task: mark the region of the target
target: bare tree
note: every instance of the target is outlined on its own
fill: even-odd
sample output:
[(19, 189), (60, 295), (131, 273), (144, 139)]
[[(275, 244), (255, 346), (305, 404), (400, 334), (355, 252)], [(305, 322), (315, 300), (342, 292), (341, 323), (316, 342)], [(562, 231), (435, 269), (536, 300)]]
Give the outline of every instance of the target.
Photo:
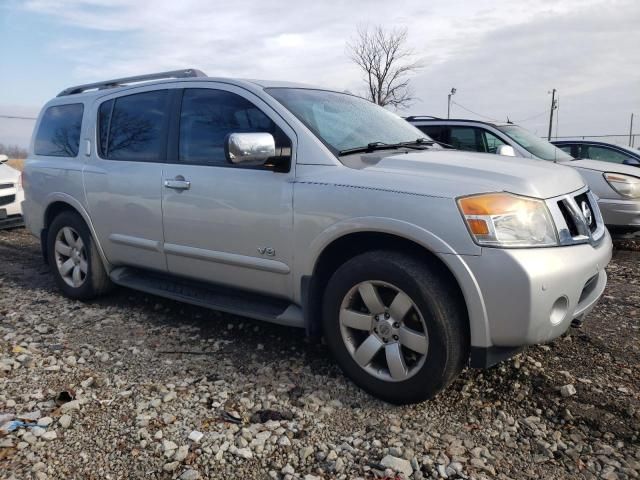
[(398, 108), (408, 107), (414, 99), (410, 90), (408, 76), (422, 67), (420, 62), (415, 60), (413, 51), (406, 46), (408, 33), (406, 28), (386, 30), (381, 26), (369, 27), (358, 27), (356, 38), (347, 44), (347, 52), (349, 56), (364, 73), (368, 90), (367, 97), (373, 102), (382, 106), (389, 105)]

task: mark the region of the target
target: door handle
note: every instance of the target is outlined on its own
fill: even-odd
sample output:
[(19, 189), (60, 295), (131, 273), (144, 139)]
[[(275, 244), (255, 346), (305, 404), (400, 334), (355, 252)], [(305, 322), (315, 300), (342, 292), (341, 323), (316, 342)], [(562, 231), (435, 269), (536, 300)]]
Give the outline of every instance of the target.
[(191, 183), (190, 181), (186, 181), (183, 176), (179, 175), (172, 179), (164, 179), (164, 186), (167, 188), (179, 190), (185, 190), (190, 189)]

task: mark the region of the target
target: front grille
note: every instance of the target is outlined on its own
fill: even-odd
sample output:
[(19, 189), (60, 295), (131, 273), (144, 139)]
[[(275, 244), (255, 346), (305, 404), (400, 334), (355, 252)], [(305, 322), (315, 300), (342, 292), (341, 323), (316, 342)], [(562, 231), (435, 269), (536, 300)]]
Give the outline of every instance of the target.
[(575, 237), (579, 235), (578, 227), (567, 206), (565, 202), (562, 199), (558, 204), (559, 209), (565, 221), (571, 237)]
[(557, 228), (559, 239), (561, 245), (570, 245), (582, 243), (588, 243), (597, 244), (602, 239), (606, 232), (597, 202), (597, 198), (590, 191), (586, 190), (576, 194), (570, 194), (552, 199), (547, 203)]
[(4, 196), (0, 197), (0, 206), (2, 206), (10, 204), (14, 202), (16, 197), (15, 195), (10, 195), (8, 196)]
[(14, 187), (14, 184), (12, 183), (2, 183), (4, 184), (0, 184), (0, 189), (6, 189)]

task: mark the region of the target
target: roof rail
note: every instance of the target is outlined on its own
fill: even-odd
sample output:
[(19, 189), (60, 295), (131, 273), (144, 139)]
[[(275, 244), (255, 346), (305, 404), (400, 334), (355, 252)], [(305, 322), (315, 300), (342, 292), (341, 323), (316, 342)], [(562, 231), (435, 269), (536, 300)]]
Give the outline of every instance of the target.
[(440, 119), (439, 117), (424, 115), (414, 115), (416, 116), (412, 116), (404, 117), (404, 119), (408, 121), (424, 119)]
[(201, 71), (196, 69), (185, 69), (135, 76), (127, 77), (99, 82), (81, 85), (70, 87), (64, 90), (57, 95), (58, 97), (82, 93), (83, 92), (96, 89), (98, 90), (122, 86), (129, 83), (141, 82), (155, 80), (175, 78), (206, 77), (207, 75)]

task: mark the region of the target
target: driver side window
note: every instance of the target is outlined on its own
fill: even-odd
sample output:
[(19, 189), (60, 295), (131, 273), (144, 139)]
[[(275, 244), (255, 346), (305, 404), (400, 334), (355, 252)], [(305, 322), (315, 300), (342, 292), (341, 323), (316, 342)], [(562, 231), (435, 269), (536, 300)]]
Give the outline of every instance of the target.
[(597, 146), (589, 145), (587, 158), (614, 163), (623, 163), (628, 157), (621, 153), (611, 149)]
[[(180, 116), (179, 139), (179, 159), (181, 163), (217, 166), (232, 167), (227, 161), (225, 155), (225, 142), (228, 135), (232, 133), (270, 133), (275, 139), (276, 148), (285, 148), (291, 146), (291, 142), (281, 129), (264, 113), (250, 101), (234, 93), (221, 90), (191, 88), (184, 91)], [(234, 167), (236, 168), (257, 168), (255, 167)]]

